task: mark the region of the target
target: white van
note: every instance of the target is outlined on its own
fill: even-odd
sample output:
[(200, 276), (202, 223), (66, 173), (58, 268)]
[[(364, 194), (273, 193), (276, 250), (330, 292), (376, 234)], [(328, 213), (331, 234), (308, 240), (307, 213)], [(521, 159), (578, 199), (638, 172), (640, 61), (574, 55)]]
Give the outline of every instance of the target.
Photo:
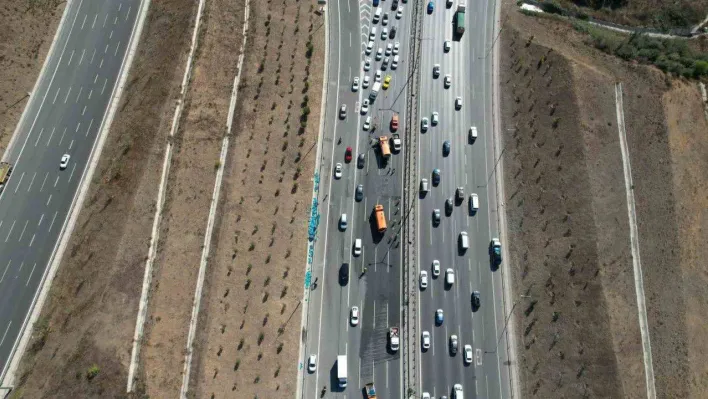
[(471, 193), (469, 199), (469, 209), (471, 213), (472, 213), (476, 212), (479, 208), (479, 199), (477, 194), (475, 193)]
[(463, 399), (463, 389), (461, 384), (456, 384), (453, 386), (454, 398), (455, 399)]
[(476, 126), (471, 126), (469, 129), (469, 138), (468, 138), (471, 143), (474, 143), (476, 140), (478, 136), (478, 134)]
[(373, 23), (378, 23), (381, 17), (382, 13), (382, 8), (377, 8), (374, 15), (373, 19)]
[(469, 239), (467, 233), (463, 230), (459, 235), (459, 241), (460, 249), (464, 251), (468, 249), (469, 247)]
[(370, 32), (369, 39), (371, 41), (375, 40), (376, 38), (376, 34), (377, 30), (376, 27), (372, 27)]
[(446, 280), (445, 280), (447, 285), (453, 285), (454, 283), (455, 278), (454, 271), (452, 268), (448, 268), (446, 271)]

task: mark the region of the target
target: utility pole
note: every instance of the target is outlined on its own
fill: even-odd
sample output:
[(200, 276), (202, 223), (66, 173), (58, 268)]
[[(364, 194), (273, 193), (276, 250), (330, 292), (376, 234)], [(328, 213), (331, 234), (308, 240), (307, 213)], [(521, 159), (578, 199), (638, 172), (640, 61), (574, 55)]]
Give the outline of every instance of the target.
[(519, 295), (519, 297), (514, 303), (510, 312), (506, 317), (504, 326), (495, 346), (494, 350), (488, 351), (484, 351), (485, 354), (492, 354), (497, 352), (499, 344), (507, 328), (509, 322), (518, 303), (523, 299), (530, 299), (533, 297), (526, 295)]

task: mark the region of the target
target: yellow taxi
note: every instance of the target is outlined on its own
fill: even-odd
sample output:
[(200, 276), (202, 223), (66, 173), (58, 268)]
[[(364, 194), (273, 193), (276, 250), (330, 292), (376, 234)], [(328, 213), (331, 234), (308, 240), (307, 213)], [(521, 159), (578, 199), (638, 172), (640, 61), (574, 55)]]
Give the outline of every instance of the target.
[(392, 79), (393, 78), (389, 75), (387, 75), (384, 80), (383, 85), (382, 84), (383, 89), (388, 89), (389, 85), (390, 87), (390, 83)]

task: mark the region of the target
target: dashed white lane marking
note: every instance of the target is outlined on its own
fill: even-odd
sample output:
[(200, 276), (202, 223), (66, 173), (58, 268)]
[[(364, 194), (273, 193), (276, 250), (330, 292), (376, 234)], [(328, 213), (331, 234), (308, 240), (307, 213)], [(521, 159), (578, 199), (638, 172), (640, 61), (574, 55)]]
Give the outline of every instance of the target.
[(45, 205), (46, 206), (48, 206), (51, 201), (52, 197), (51, 193), (50, 196), (49, 196), (47, 201)]
[(27, 225), (28, 225), (29, 220), (27, 220), (24, 226), (18, 239), (18, 242), (21, 242), (24, 234), (26, 230)]
[(59, 144), (60, 146), (63, 141), (63, 139), (67, 130), (66, 126), (65, 128), (60, 139), (60, 140)]
[(114, 23), (112, 24), (116, 25), (118, 20), (118, 16), (116, 16), (114, 20)]
[(56, 217), (58, 213), (58, 211), (56, 211), (54, 215), (51, 223), (49, 227), (48, 232), (51, 232), (51, 230), (55, 221)]
[(36, 172), (35, 172), (28, 187), (28, 192), (30, 191), (34, 181), (37, 174)]
[(90, 123), (87, 129), (85, 136), (87, 137), (89, 135), (94, 119), (91, 119)]
[(68, 149), (71, 150), (73, 146), (74, 141), (72, 138), (72, 141), (71, 141)]
[(85, 113), (87, 106), (84, 106), (81, 114), (83, 116)]
[(78, 65), (81, 65), (85, 55), (85, 49), (83, 49), (82, 52)]
[(87, 17), (87, 13), (86, 15), (85, 13), (84, 18), (82, 22), (81, 28), (79, 29), (83, 30)]
[(38, 142), (39, 142), (44, 129), (43, 127), (40, 131), (40, 132), (35, 143), (35, 147), (37, 146)]
[(1, 340), (0, 341), (0, 346), (1, 346), (5, 339), (10, 327), (12, 323), (12, 321), (10, 321)]
[[(91, 57), (90, 64), (92, 64), (94, 60), (96, 52), (96, 51), (95, 47)], [(97, 75), (96, 76), (97, 78)], [(95, 84), (95, 81), (94, 82)]]
[(98, 74), (96, 74), (94, 80), (94, 82), (92, 83), (96, 84), (98, 78)]
[(129, 17), (132, 6), (130, 6), (127, 11), (126, 13), (125, 20), (127, 21)]
[[(34, 271), (36, 267), (36, 262), (33, 266), (30, 274), (27, 281), (26, 285), (27, 287), (30, 281)], [(34, 236), (33, 237), (34, 239)]]
[(36, 234), (33, 233), (33, 234), (30, 241), (29, 246), (30, 247), (32, 247), (32, 245), (35, 239), (36, 235)]
[[(48, 173), (49, 175), (48, 171), (47, 174), (46, 174), (41, 187), (40, 190), (40, 192), (42, 192), (44, 187), (44, 183), (45, 184), (48, 177)], [(41, 224), (41, 220), (40, 218), (40, 222)], [(42, 216), (43, 218), (43, 215)]]
[(11, 226), (11, 227), (6, 237), (5, 243), (6, 242), (8, 241), (11, 234), (14, 228), (16, 221), (16, 219)]
[(6, 272), (7, 274), (7, 270), (8, 270), (11, 263), (11, 260), (10, 260), (7, 265), (1, 277), (0, 276), (0, 281), (1, 283), (4, 279)]
[(60, 87), (56, 89), (58, 90), (57, 91), (53, 100), (52, 104), (55, 104), (57, 98), (60, 91)]
[(114, 32), (112, 29), (109, 35), (109, 40), (113, 38), (112, 37)]
[(67, 183), (71, 182), (75, 169), (76, 165), (76, 163), (74, 163), (72, 169), (70, 176)]
[(89, 93), (88, 98), (90, 100), (92, 95), (93, 89), (91, 89)]
[(71, 86), (70, 86), (68, 91), (65, 97), (64, 103), (66, 103), (71, 92), (72, 88)]
[(97, 18), (97, 14), (96, 14), (92, 23), (91, 28), (92, 29), (94, 28)]
[(38, 223), (37, 227), (41, 226), (41, 224), (44, 218), (44, 214), (43, 213), (40, 217), (40, 219)]
[(75, 130), (75, 133), (79, 131), (81, 124), (81, 122), (78, 122)]
[(107, 21), (108, 15), (106, 14), (104, 20), (102, 28), (103, 27), (104, 29)]
[(101, 96), (102, 95), (106, 87), (107, 83), (107, 78), (106, 78), (103, 85), (101, 92)]
[(77, 104), (80, 98), (81, 92), (82, 94), (83, 87), (80, 87), (80, 90), (76, 98), (76, 102)]
[(14, 192), (17, 193), (17, 191), (19, 188), (19, 187), (21, 184), (25, 174), (25, 172), (23, 172), (21, 176), (17, 186), (16, 187)]
[(56, 187), (58, 183), (59, 179), (59, 176), (57, 176), (55, 180), (55, 182), (53, 186)]
[(99, 69), (102, 67), (104, 60), (102, 57), (99, 67)]
[(68, 61), (67, 66), (69, 66), (70, 65), (74, 55), (75, 51), (76, 50), (72, 50), (72, 53), (71, 51), (70, 57)]
[(122, 7), (122, 3), (119, 3), (118, 10), (119, 13)]
[(117, 53), (119, 49), (119, 47), (121, 43), (120, 40), (117, 44), (116, 49), (114, 53), (114, 56), (117, 56)]
[(106, 54), (109, 47), (109, 43), (108, 45), (107, 43), (104, 49), (104, 54)]

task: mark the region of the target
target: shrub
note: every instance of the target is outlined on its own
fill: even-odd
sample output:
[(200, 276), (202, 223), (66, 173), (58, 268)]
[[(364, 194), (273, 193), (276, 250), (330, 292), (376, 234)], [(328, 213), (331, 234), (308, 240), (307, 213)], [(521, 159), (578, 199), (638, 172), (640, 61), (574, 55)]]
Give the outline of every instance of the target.
[(94, 378), (100, 373), (100, 368), (95, 364), (88, 368), (88, 369), (86, 373), (86, 377), (88, 380), (92, 380)]

